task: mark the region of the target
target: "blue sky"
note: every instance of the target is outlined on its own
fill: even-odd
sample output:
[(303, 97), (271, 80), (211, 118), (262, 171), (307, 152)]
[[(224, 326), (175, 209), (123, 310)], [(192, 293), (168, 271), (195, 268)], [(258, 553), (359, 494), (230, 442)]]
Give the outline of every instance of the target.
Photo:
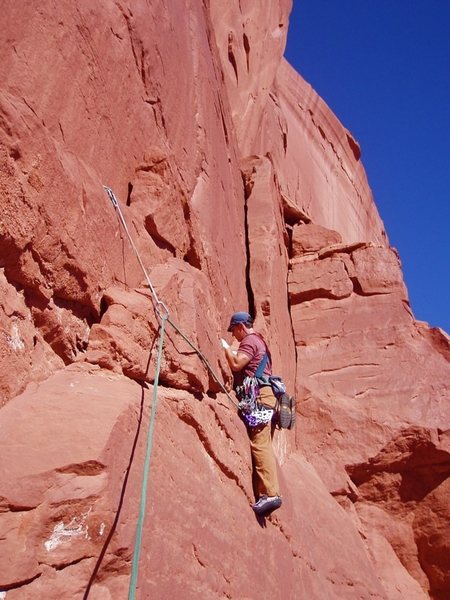
[(377, 207), (384, 222), (390, 242), (399, 252), (412, 308), (416, 318), (450, 331), (450, 22), (450, 0), (295, 0), (290, 19), (286, 57), (327, 103), (346, 128), (350, 130), (361, 146), (363, 162)]

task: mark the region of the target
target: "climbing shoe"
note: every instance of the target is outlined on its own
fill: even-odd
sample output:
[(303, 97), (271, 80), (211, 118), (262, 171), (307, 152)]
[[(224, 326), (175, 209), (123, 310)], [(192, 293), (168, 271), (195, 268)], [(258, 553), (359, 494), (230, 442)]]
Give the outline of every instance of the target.
[(283, 429), (292, 429), (295, 424), (296, 413), (295, 408), (295, 402), (294, 398), (285, 393), (279, 398), (278, 419), (279, 427)]
[(258, 500), (252, 507), (256, 514), (261, 515), (266, 513), (271, 512), (279, 508), (282, 504), (282, 500), (280, 496), (276, 496), (270, 497), (266, 495), (262, 495)]

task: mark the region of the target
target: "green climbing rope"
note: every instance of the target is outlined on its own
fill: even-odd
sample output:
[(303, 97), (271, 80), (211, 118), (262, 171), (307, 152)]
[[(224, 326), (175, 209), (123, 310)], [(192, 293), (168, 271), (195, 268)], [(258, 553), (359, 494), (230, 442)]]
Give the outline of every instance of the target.
[(162, 315), (161, 320), (161, 326), (158, 351), (153, 389), (153, 394), (151, 411), (151, 415), (148, 432), (146, 452), (143, 470), (143, 478), (141, 492), (139, 515), (137, 524), (135, 541), (132, 564), (132, 568), (129, 591), (129, 600), (135, 600), (136, 585), (138, 577), (139, 561), (142, 542), (142, 534), (146, 507), (148, 482), (151, 458), (153, 442), (153, 434), (156, 416), (158, 383), (161, 366), (164, 334), (165, 332), (165, 325), (168, 315)]

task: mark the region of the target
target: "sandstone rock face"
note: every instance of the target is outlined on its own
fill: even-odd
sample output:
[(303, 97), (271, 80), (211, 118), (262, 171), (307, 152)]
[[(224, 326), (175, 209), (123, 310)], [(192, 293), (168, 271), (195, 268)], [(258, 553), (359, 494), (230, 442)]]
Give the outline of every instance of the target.
[(261, 126), (261, 117), (264, 113), (285, 47), (289, 13), (291, 8), (291, 0), (275, 0), (265, 4), (260, 3), (256, 4), (250, 0), (227, 3), (226, 7), (218, 0), (213, 0), (209, 5), (214, 37), (219, 55), (222, 74), (226, 84), (227, 99), (230, 105), (236, 139), (241, 157), (251, 155), (255, 149), (255, 142)]
[(277, 73), (272, 94), (266, 107), (260, 132), (258, 151), (270, 154), (276, 168), (280, 189), (287, 214), (292, 221), (300, 220), (303, 213), (316, 224), (338, 231), (345, 243), (371, 241), (381, 245), (387, 245), (386, 233), (375, 206), (362, 163), (360, 149), (350, 132), (345, 129), (323, 101), (286, 61), (281, 60)]
[[(448, 599), (450, 592), (449, 437), (450, 339), (444, 331), (413, 320), (397, 252), (390, 246), (367, 182), (358, 144), (314, 91), (283, 59), (290, 7), (289, 1), (165, 2), (52, 3), (7, 3), (0, 16), (0, 328), (0, 597), (10, 600), (117, 599), (128, 593), (148, 434), (153, 442), (137, 592), (137, 597), (179, 598)], [(249, 310), (270, 343), (275, 373), (282, 375), (297, 400), (297, 430), (276, 432), (274, 440), (283, 495), (283, 507), (268, 518), (257, 522), (252, 511), (251, 461), (245, 429), (227, 393), (232, 379), (218, 343), (234, 310)], [(127, 226), (126, 232), (102, 185), (113, 188)], [(158, 389), (154, 390), (162, 317), (165, 331)], [(149, 430), (150, 408), (156, 408), (155, 429)]]

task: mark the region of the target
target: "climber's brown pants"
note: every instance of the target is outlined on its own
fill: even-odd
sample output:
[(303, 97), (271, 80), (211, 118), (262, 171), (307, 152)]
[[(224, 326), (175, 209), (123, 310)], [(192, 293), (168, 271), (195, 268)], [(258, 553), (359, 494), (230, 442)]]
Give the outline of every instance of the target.
[[(274, 430), (274, 426), (270, 422), (256, 427), (247, 427), (250, 443), (253, 467), (253, 485), (256, 498), (258, 499), (261, 495), (274, 496), (280, 495), (277, 472), (277, 466), (272, 444), (272, 439)], [(270, 387), (266, 386), (260, 389), (261, 402), (268, 407), (274, 408), (276, 403), (276, 399)]]

